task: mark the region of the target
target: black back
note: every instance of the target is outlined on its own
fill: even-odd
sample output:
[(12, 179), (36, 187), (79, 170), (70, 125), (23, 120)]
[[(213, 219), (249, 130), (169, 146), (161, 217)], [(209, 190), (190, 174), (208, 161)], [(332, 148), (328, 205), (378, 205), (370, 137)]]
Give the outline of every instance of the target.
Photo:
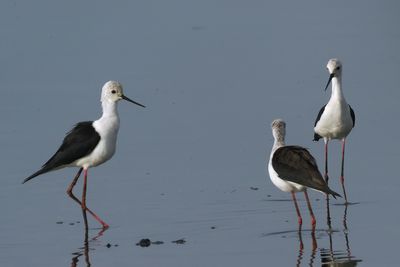
[(353, 129), (355, 125), (355, 115), (354, 111), (350, 105), (349, 105), (351, 117), (353, 122)]
[(71, 131), (67, 133), (61, 145), (55, 154), (43, 165), (41, 169), (24, 180), (23, 183), (39, 175), (50, 171), (63, 166), (70, 164), (76, 160), (86, 156), (90, 154), (94, 149), (97, 145), (100, 140), (100, 135), (96, 131), (93, 126), (93, 121), (85, 121), (77, 123)]
[(277, 149), (274, 153), (272, 160), (272, 166), (281, 179), (292, 182), (327, 193), (331, 194), (334, 196), (340, 196), (336, 192), (332, 191), (328, 186), (319, 171), (318, 167), (314, 158), (307, 149), (299, 146), (284, 146)]
[[(315, 127), (320, 119), (325, 109), (325, 105), (326, 106), (325, 104), (320, 110), (315, 121), (314, 126)], [(323, 137), (314, 132), (314, 137), (313, 141), (317, 141)]]

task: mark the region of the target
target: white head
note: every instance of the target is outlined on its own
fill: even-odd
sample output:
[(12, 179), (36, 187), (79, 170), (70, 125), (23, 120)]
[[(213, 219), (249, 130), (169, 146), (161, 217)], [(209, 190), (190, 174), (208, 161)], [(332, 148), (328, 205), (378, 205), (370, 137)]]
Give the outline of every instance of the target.
[(286, 124), (282, 119), (276, 119), (271, 123), (272, 133), (274, 137), (276, 143), (277, 141), (283, 145), (284, 145), (285, 138)]
[(326, 91), (331, 81), (334, 77), (339, 78), (341, 77), (342, 71), (342, 63), (338, 60), (339, 59), (333, 58), (329, 60), (326, 67), (327, 67), (327, 69), (330, 74), (328, 82), (325, 88)]
[(101, 98), (101, 102), (117, 102), (122, 99), (126, 100), (130, 102), (140, 106), (145, 107), (145, 106), (141, 104), (130, 99), (123, 94), (123, 89), (122, 84), (116, 81), (107, 81), (102, 88)]
[(328, 61), (327, 66), (326, 66), (330, 74), (334, 73), (335, 74), (340, 74), (342, 71), (342, 64), (338, 59), (334, 58)]

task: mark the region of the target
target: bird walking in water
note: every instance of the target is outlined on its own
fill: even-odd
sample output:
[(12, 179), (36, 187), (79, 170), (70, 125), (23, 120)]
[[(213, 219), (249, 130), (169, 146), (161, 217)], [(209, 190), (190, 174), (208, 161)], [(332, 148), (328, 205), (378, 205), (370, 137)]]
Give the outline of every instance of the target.
[(300, 192), (304, 192), (311, 218), (311, 223), (314, 230), (316, 221), (307, 192), (307, 187), (323, 193), (330, 194), (335, 198), (340, 195), (329, 188), (322, 176), (319, 170), (315, 160), (308, 150), (300, 146), (285, 146), (285, 139), (286, 125), (284, 121), (280, 119), (276, 119), (271, 123), (272, 132), (274, 139), (274, 143), (270, 155), (268, 166), (269, 175), (272, 183), (282, 191), (291, 193), (297, 213), (299, 226), (302, 224), (302, 219), (297, 202), (295, 193)]
[(331, 139), (340, 139), (342, 143), (342, 150), (341, 173), (340, 180), (346, 205), (348, 201), (344, 183), (344, 159), (346, 138), (351, 131), (355, 124), (355, 114), (350, 105), (346, 101), (342, 89), (342, 63), (337, 59), (330, 59), (327, 64), (327, 68), (330, 74), (325, 90), (325, 92), (332, 81), (332, 91), (330, 99), (327, 104), (320, 109), (314, 125), (314, 137), (313, 141), (317, 141), (322, 138), (323, 138), (325, 145), (325, 179), (327, 183), (329, 179), (328, 170), (328, 144)]
[[(102, 226), (105, 229), (110, 226), (86, 206), (86, 200), (88, 169), (99, 165), (107, 161), (114, 155), (116, 148), (116, 144), (119, 127), (119, 117), (117, 107), (117, 102), (122, 99), (140, 106), (145, 108), (145, 106), (126, 97), (123, 93), (123, 87), (119, 82), (113, 81), (109, 81), (104, 84), (101, 94), (102, 117), (95, 121), (86, 121), (77, 123), (73, 129), (67, 133), (61, 145), (54, 155), (43, 165), (41, 169), (26, 178), (23, 182), (24, 183), (39, 175), (66, 167), (79, 167), (78, 172), (67, 190), (67, 194), (82, 207), (83, 212), (88, 211)], [(79, 178), (83, 170), (84, 174), (84, 180), (81, 201), (75, 196), (72, 191)]]

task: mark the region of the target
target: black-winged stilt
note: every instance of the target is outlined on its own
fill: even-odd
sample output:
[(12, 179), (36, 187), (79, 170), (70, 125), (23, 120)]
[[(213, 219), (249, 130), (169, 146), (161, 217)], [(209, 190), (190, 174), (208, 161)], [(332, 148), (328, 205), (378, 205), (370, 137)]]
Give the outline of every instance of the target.
[[(101, 96), (102, 110), (102, 117), (95, 121), (86, 121), (77, 123), (73, 129), (67, 133), (61, 145), (54, 155), (43, 165), (41, 169), (26, 178), (23, 182), (24, 183), (39, 175), (55, 170), (67, 167), (78, 167), (80, 168), (74, 179), (67, 190), (68, 195), (75, 201), (80, 204), (83, 210), (87, 210), (104, 228), (108, 228), (108, 225), (86, 206), (87, 173), (89, 168), (97, 166), (107, 161), (114, 155), (116, 148), (116, 144), (119, 127), (119, 118), (117, 108), (117, 101), (123, 99), (145, 108), (145, 106), (128, 98), (124, 95), (122, 86), (119, 82), (113, 81), (109, 81), (103, 85)], [(84, 181), (81, 201), (73, 195), (72, 191), (82, 171), (84, 171)]]
[(285, 146), (285, 137), (286, 125), (284, 121), (280, 119), (276, 119), (271, 123), (272, 132), (274, 139), (274, 143), (270, 155), (268, 167), (270, 178), (274, 185), (284, 192), (290, 192), (292, 196), (298, 217), (299, 226), (302, 224), (302, 219), (295, 195), (296, 192), (304, 192), (311, 218), (311, 222), (314, 229), (316, 222), (306, 188), (310, 188), (324, 193), (333, 195), (335, 197), (340, 195), (329, 188), (319, 171), (318, 167), (315, 160), (308, 150), (299, 146)]
[(325, 92), (332, 81), (332, 91), (330, 99), (326, 105), (321, 108), (316, 119), (314, 127), (314, 137), (313, 141), (317, 141), (321, 138), (324, 138), (325, 148), (325, 178), (328, 183), (329, 179), (328, 172), (328, 144), (331, 139), (340, 139), (342, 142), (342, 151), (341, 174), (340, 179), (346, 204), (348, 203), (344, 182), (344, 164), (345, 144), (346, 138), (351, 131), (355, 124), (355, 114), (352, 108), (345, 100), (342, 90), (342, 63), (337, 59), (330, 59), (327, 64), (327, 68), (330, 74), (325, 90)]

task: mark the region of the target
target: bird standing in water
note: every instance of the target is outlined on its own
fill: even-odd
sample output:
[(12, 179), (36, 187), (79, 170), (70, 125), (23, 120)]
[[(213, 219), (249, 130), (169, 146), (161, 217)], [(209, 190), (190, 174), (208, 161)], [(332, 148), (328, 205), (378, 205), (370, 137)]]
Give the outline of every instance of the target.
[(302, 219), (296, 198), (295, 193), (300, 192), (304, 192), (311, 218), (312, 227), (315, 228), (316, 220), (311, 205), (307, 191), (307, 187), (319, 191), (323, 193), (330, 194), (334, 197), (341, 196), (329, 188), (319, 171), (318, 167), (315, 160), (308, 150), (300, 146), (285, 146), (285, 139), (286, 123), (280, 119), (276, 119), (271, 123), (272, 132), (274, 139), (274, 143), (270, 155), (268, 166), (269, 176), (274, 185), (284, 192), (290, 192), (292, 196), (298, 217), (298, 222), (301, 227)]
[(313, 141), (317, 141), (322, 138), (323, 138), (325, 145), (325, 179), (327, 183), (329, 179), (328, 170), (328, 144), (331, 139), (340, 139), (342, 143), (342, 150), (341, 173), (340, 180), (346, 205), (348, 201), (344, 183), (344, 159), (346, 138), (351, 131), (355, 124), (355, 114), (350, 105), (346, 101), (342, 89), (342, 74), (343, 68), (341, 62), (337, 59), (330, 59), (327, 64), (327, 68), (330, 74), (328, 82), (325, 88), (325, 92), (332, 81), (332, 91), (331, 96), (327, 104), (320, 109), (314, 125), (314, 137)]
[[(119, 127), (119, 117), (117, 107), (117, 102), (122, 99), (143, 107), (145, 106), (126, 97), (123, 93), (123, 87), (119, 82), (113, 81), (109, 81), (103, 85), (102, 92), (101, 91), (102, 117), (95, 121), (86, 121), (77, 123), (73, 129), (66, 135), (61, 145), (54, 155), (43, 165), (41, 169), (26, 178), (23, 182), (24, 183), (39, 175), (55, 170), (67, 167), (79, 167), (79, 170), (67, 190), (67, 194), (75, 201), (81, 205), (83, 211), (88, 211), (102, 226), (105, 229), (110, 226), (86, 206), (87, 179), (88, 169), (99, 165), (107, 161), (114, 155), (116, 148), (116, 144)], [(73, 195), (72, 191), (79, 178), (83, 170), (84, 174), (84, 181), (81, 201)]]

